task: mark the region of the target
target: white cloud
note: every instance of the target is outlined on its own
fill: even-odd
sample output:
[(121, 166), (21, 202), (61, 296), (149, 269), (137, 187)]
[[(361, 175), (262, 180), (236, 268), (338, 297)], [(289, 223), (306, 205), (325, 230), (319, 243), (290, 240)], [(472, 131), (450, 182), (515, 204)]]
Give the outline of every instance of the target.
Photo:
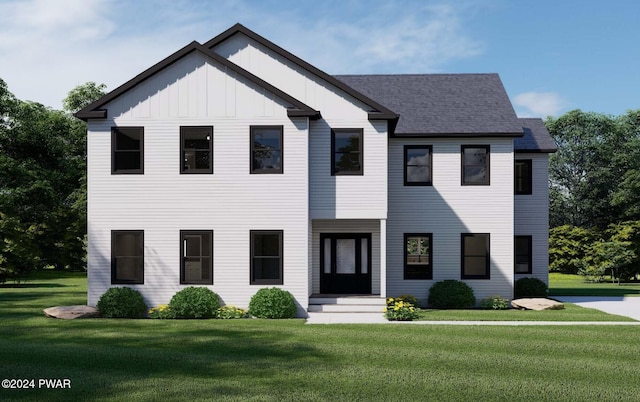
[(559, 94), (552, 92), (538, 92), (532, 91), (519, 94), (514, 97), (514, 103), (517, 107), (516, 110), (519, 117), (540, 117), (544, 118), (548, 116), (556, 116), (566, 107), (567, 103)]

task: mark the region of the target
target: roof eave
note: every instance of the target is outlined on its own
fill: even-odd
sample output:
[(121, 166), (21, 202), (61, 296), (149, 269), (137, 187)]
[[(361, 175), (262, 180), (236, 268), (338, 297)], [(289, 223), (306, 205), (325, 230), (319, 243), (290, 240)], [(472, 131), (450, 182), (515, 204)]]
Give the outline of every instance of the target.
[(393, 134), (393, 138), (478, 138), (482, 137), (489, 138), (518, 138), (523, 136), (525, 134), (522, 132), (506, 132), (502, 133), (488, 132), (471, 132), (467, 133), (397, 133)]

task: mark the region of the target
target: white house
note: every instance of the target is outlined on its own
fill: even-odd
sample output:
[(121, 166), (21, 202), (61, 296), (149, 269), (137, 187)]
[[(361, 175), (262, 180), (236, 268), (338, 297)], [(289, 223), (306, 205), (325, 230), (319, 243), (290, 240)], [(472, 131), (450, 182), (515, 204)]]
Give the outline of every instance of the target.
[(167, 303), (173, 294), (187, 285), (206, 286), (218, 293), (224, 303), (247, 307), (250, 297), (261, 287), (279, 286), (294, 294), (301, 314), (323, 308), (322, 303), (338, 302), (337, 295), (363, 295), (374, 301), (406, 293), (425, 299), (432, 283), (448, 278), (468, 282), (478, 299), (493, 295), (512, 298), (514, 280), (525, 275), (548, 281), (548, 154), (556, 148), (540, 119), (518, 119), (497, 74), (381, 75), (331, 76), (239, 24), (203, 44), (193, 42), (75, 114), (88, 122), (88, 302), (92, 306), (109, 287), (126, 285), (139, 290), (150, 306)]

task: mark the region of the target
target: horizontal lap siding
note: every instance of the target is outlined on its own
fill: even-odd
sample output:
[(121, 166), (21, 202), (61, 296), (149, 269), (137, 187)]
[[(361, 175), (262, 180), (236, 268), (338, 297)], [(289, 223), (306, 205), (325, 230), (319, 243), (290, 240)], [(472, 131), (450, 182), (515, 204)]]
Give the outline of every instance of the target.
[[(389, 211), (387, 225), (387, 295), (413, 294), (422, 300), (426, 298), (430, 287), (434, 282), (449, 279), (461, 280), (461, 233), (491, 233), (491, 280), (465, 280), (474, 290), (477, 299), (497, 294), (507, 297), (512, 297), (513, 261), (513, 156), (511, 139), (488, 139), (419, 139), (411, 140), (391, 139), (389, 149)], [(404, 233), (433, 233), (433, 280), (403, 280), (404, 258)], [(490, 186), (461, 186), (461, 146), (466, 144), (490, 145)], [(433, 186), (404, 186), (404, 145), (433, 145)]]
[(532, 275), (518, 274), (515, 279), (532, 276), (542, 280), (548, 284), (548, 233), (549, 229), (548, 196), (548, 154), (529, 154), (517, 153), (515, 159), (532, 159), (532, 195), (515, 195), (515, 235), (532, 235)]
[[(250, 298), (261, 286), (250, 285), (250, 230), (282, 230), (284, 234), (284, 288), (292, 292), (303, 310), (308, 304), (308, 253), (309, 231), (308, 208), (308, 123), (306, 118), (288, 119), (282, 101), (247, 83), (220, 76), (218, 68), (194, 59), (176, 67), (173, 76), (159, 77), (154, 90), (152, 81), (118, 99), (108, 110), (109, 120), (89, 122), (88, 145), (89, 304), (95, 305), (100, 295), (110, 286), (110, 230), (145, 230), (145, 284), (130, 286), (141, 290), (149, 306), (167, 303), (173, 294), (187, 285), (179, 285), (180, 247), (179, 230), (214, 230), (214, 285), (209, 287), (221, 296), (224, 303), (247, 307)], [(213, 125), (214, 175), (180, 175), (180, 125)], [(283, 150), (283, 174), (259, 175), (250, 173), (250, 125), (284, 125)], [(144, 175), (111, 175), (111, 154), (110, 129), (112, 125), (145, 127), (144, 146)], [(192, 74), (211, 78), (203, 91), (189, 81)]]

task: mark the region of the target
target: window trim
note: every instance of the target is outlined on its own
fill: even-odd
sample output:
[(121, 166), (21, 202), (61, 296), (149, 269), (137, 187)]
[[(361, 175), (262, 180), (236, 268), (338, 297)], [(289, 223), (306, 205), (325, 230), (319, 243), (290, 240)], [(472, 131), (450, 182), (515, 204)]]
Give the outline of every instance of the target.
[[(122, 174), (144, 174), (144, 126), (111, 126), (111, 175)], [(137, 169), (116, 169), (116, 161), (115, 160), (116, 152), (123, 152), (123, 150), (118, 151), (116, 148), (116, 131), (121, 129), (133, 129), (140, 130), (140, 149), (136, 152), (140, 152), (140, 167)]]
[[(144, 258), (144, 230), (111, 230), (111, 284), (144, 284), (144, 273), (145, 269)], [(115, 239), (118, 234), (124, 234), (126, 233), (131, 233), (140, 234), (141, 236), (140, 252), (141, 258), (140, 266), (142, 273), (140, 281), (130, 280), (118, 280), (116, 276), (116, 258), (119, 257), (115, 255)]]
[[(490, 273), (491, 269), (490, 262), (490, 233), (461, 233), (461, 279), (490, 279)], [(486, 246), (485, 265), (486, 273), (483, 275), (465, 275), (465, 257), (467, 256), (465, 253), (465, 238), (470, 237), (475, 237), (477, 236), (485, 236), (485, 248)]]
[[(283, 139), (284, 125), (251, 125), (250, 128), (250, 174), (283, 174), (284, 162), (284, 137)], [(268, 169), (257, 169), (253, 167), (254, 161), (254, 136), (256, 131), (261, 129), (279, 130), (280, 142), (280, 167), (277, 169), (270, 168)]]
[[(532, 256), (533, 252), (532, 248), (533, 244), (533, 236), (529, 235), (515, 235), (514, 238), (514, 274), (521, 275), (528, 274), (532, 274), (533, 269), (532, 264), (532, 260), (533, 260)], [(517, 238), (523, 238), (527, 240), (528, 248), (528, 270), (525, 272), (516, 272), (517, 260)]]
[[(404, 186), (432, 186), (433, 174), (433, 161), (432, 157), (433, 153), (433, 145), (404, 145), (403, 149), (404, 155), (403, 154), (404, 162)], [(411, 149), (429, 149), (429, 177), (428, 181), (414, 182), (408, 182), (407, 177), (408, 164), (407, 151)]]
[[(404, 265), (403, 280), (433, 280), (433, 233), (404, 233), (404, 240), (403, 244), (404, 252)], [(424, 278), (412, 277), (408, 277), (407, 273), (407, 269), (409, 265), (408, 262), (407, 243), (409, 238), (414, 237), (429, 238), (429, 259), (426, 271)], [(415, 264), (418, 266), (425, 266), (425, 264)]]
[[(284, 281), (283, 274), (283, 245), (284, 241), (283, 230), (250, 230), (250, 285), (283, 285)], [(267, 234), (271, 235), (276, 234), (279, 236), (279, 279), (254, 279), (254, 259), (256, 258), (254, 251), (255, 236)]]
[[(532, 159), (516, 159), (514, 162), (514, 195), (531, 195), (532, 193), (533, 172), (532, 171)], [(517, 166), (519, 164), (523, 164), (527, 166), (528, 172), (526, 179), (527, 180), (525, 188), (521, 191), (518, 191), (517, 186), (518, 171)]]
[[(336, 128), (331, 130), (331, 176), (339, 176), (360, 175), (364, 174), (363, 158), (364, 146), (363, 142), (364, 138), (364, 130), (361, 128)], [(360, 169), (356, 171), (336, 171), (335, 165), (336, 161), (335, 156), (336, 152), (335, 148), (336, 142), (336, 133), (357, 133), (359, 137), (359, 161)]]
[[(180, 126), (179, 130), (180, 132), (180, 174), (213, 174), (213, 134), (214, 130), (213, 126)], [(186, 133), (189, 129), (208, 129), (210, 137), (209, 146), (209, 169), (185, 169), (185, 158), (184, 137)]]
[[(465, 145), (461, 145), (461, 186), (489, 186), (491, 181), (490, 178), (491, 165), (490, 160), (490, 145), (480, 145), (469, 144)], [(485, 182), (467, 182), (465, 179), (465, 150), (471, 148), (486, 149), (486, 171), (487, 173)]]
[[(213, 254), (214, 250), (213, 246), (214, 242), (214, 234), (213, 230), (180, 230), (180, 284), (209, 285), (213, 285)], [(185, 278), (185, 252), (184, 248), (185, 236), (195, 236), (202, 235), (206, 234), (210, 235), (210, 246), (211, 254), (209, 257), (209, 264), (208, 268), (209, 272), (209, 280), (193, 281), (187, 281)]]

